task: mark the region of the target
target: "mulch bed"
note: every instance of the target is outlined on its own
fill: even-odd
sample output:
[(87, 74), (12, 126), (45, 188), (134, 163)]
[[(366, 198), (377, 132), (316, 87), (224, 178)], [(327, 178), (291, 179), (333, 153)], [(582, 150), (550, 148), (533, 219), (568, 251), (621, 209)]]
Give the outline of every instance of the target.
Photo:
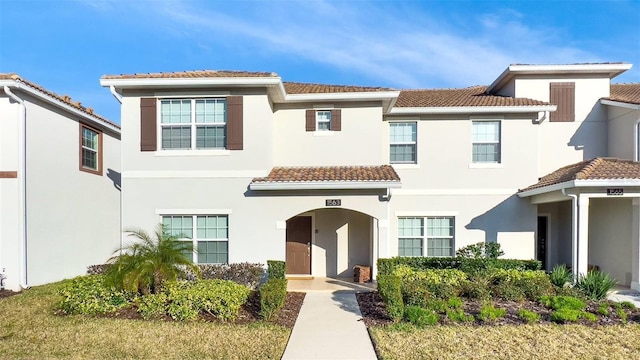
[(15, 292), (10, 290), (2, 289), (4, 290), (0, 290), (0, 300), (4, 298), (5, 298), (19, 294), (21, 293), (19, 292)]
[[(523, 324), (526, 322), (518, 317), (518, 310), (523, 309), (535, 312), (541, 315), (541, 319), (540, 323), (552, 323), (549, 318), (551, 311), (537, 302), (526, 301), (520, 302), (494, 300), (493, 303), (496, 308), (502, 308), (507, 309), (507, 314), (503, 317), (491, 323), (484, 323), (478, 320), (470, 324), (481, 326), (518, 325)], [(385, 305), (378, 293), (374, 292), (359, 293), (356, 295), (364, 321), (367, 327), (388, 325), (394, 322), (387, 312)], [(608, 317), (597, 313), (597, 321), (593, 322), (585, 320), (578, 320), (578, 324), (595, 326), (600, 325), (608, 325), (623, 324), (622, 319), (617, 316), (614, 308), (610, 307)], [(482, 301), (470, 300), (463, 300), (464, 303), (463, 308), (465, 314), (476, 317), (479, 313), (483, 303)], [(628, 316), (627, 323), (640, 323), (640, 309), (633, 310), (626, 309)], [(595, 313), (598, 307), (597, 303), (593, 302), (588, 302), (587, 311)], [(441, 315), (439, 323), (447, 325), (459, 324), (452, 321)]]
[[(293, 328), (304, 299), (306, 293), (294, 292), (288, 292), (284, 305), (277, 317), (269, 322), (286, 327)], [(260, 313), (260, 301), (258, 292), (252, 292), (247, 302), (242, 306), (236, 319), (226, 323), (235, 324), (250, 324), (261, 320)], [(143, 320), (140, 314), (134, 306), (122, 309), (114, 313), (104, 315), (104, 317), (122, 319)], [(202, 314), (200, 318), (202, 321), (222, 323), (222, 321), (208, 314)], [(170, 316), (166, 315), (156, 320), (167, 321), (174, 321)]]

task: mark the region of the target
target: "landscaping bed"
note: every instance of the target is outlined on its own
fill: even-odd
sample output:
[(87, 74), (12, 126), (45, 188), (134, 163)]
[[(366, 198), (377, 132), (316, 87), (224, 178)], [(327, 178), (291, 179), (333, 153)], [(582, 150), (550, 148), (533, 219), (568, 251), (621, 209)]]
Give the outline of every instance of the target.
[(19, 294), (21, 292), (15, 292), (10, 290), (2, 289), (4, 290), (0, 290), (0, 299), (6, 298), (12, 296)]
[[(519, 325), (526, 324), (526, 321), (517, 315), (521, 308), (541, 315), (540, 320), (536, 323), (545, 324), (549, 324), (553, 323), (550, 319), (551, 310), (537, 302), (527, 301), (520, 302), (496, 300), (495, 298), (492, 302), (496, 308), (506, 309), (506, 315), (497, 319), (492, 322), (483, 322), (476, 319), (484, 302), (477, 300), (463, 300), (463, 310), (466, 315), (474, 316), (475, 321), (464, 323), (468, 325), (480, 326)], [(356, 295), (363, 319), (367, 327), (383, 326), (395, 323), (387, 311), (385, 304), (378, 292), (357, 293)], [(617, 325), (625, 323), (617, 314), (614, 308), (614, 303), (609, 303), (609, 315), (598, 314), (599, 303), (594, 301), (588, 301), (586, 311), (597, 314), (597, 321), (592, 321), (581, 319), (575, 323), (580, 324), (594, 326), (601, 325)], [(633, 323), (640, 324), (640, 309), (625, 309), (627, 316), (626, 323)], [(445, 318), (447, 316), (440, 314), (439, 324), (446, 325), (460, 324)]]

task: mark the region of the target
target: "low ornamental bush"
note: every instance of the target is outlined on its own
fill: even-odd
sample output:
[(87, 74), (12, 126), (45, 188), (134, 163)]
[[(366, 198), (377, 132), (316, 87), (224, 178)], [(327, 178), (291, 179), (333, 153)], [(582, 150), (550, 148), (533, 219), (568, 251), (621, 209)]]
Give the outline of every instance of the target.
[(491, 296), (490, 288), (491, 282), (489, 277), (479, 274), (470, 277), (461, 287), (461, 295), (466, 298), (484, 300), (489, 299)]
[(589, 313), (585, 311), (577, 310), (566, 308), (562, 308), (555, 311), (550, 314), (550, 320), (557, 323), (562, 323), (575, 322), (580, 319), (584, 319), (590, 321), (595, 322), (597, 319), (596, 315)]
[(563, 264), (557, 265), (553, 267), (549, 275), (551, 283), (560, 288), (573, 283), (573, 275), (571, 271)]
[(232, 320), (236, 317), (242, 305), (246, 302), (251, 290), (248, 287), (226, 280), (202, 280), (198, 281), (172, 281), (165, 284), (164, 292), (167, 297), (167, 313), (175, 320), (193, 320), (197, 318), (198, 314), (202, 312), (207, 313), (223, 321)]
[(271, 320), (279, 311), (285, 303), (287, 291), (287, 280), (285, 279), (272, 278), (260, 287), (260, 302), (261, 308), (260, 313), (264, 320)]
[(590, 270), (586, 275), (578, 277), (575, 287), (581, 291), (587, 298), (598, 301), (606, 298), (607, 292), (613, 288), (618, 282), (607, 274), (597, 270)]
[(391, 275), (378, 275), (378, 292), (386, 305), (387, 311), (392, 318), (396, 321), (402, 319), (404, 312), (404, 307), (401, 286), (401, 280), (399, 277)]
[(268, 270), (267, 268), (268, 279), (285, 279), (286, 268), (286, 264), (285, 261), (275, 260), (269, 260), (268, 259), (267, 264)]
[(421, 328), (430, 325), (434, 325), (438, 323), (439, 318), (438, 314), (431, 311), (418, 306), (406, 306), (404, 314), (404, 319), (417, 327)]
[(491, 289), (493, 295), (504, 300), (521, 301), (525, 299), (536, 301), (542, 296), (550, 296), (555, 294), (555, 288), (550, 281), (549, 276), (543, 271), (492, 269), (487, 271), (487, 276), (490, 276), (490, 281), (493, 285)]
[(417, 306), (426, 307), (426, 304), (431, 301), (433, 297), (429, 289), (429, 285), (426, 280), (416, 279), (407, 280), (401, 281), (401, 290), (403, 302), (407, 305), (413, 305)]
[(495, 308), (495, 306), (491, 303), (487, 303), (482, 306), (478, 315), (478, 319), (484, 322), (495, 322), (499, 318), (506, 316), (506, 309), (499, 308)]
[(161, 318), (167, 314), (167, 307), (168, 299), (167, 294), (163, 293), (156, 294), (150, 294), (137, 298), (135, 302), (138, 311), (141, 315), (143, 319), (147, 320), (152, 319), (157, 319)]
[(450, 309), (445, 312), (447, 313), (446, 314), (447, 318), (454, 322), (461, 323), (466, 323), (473, 322), (474, 320), (474, 316), (465, 314), (463, 310), (461, 309)]
[(247, 286), (251, 289), (255, 289), (259, 283), (264, 273), (264, 268), (263, 264), (257, 263), (245, 263), (219, 264), (198, 264), (202, 280), (203, 279), (208, 279), (229, 280), (239, 284)]
[(378, 259), (378, 273), (381, 275), (388, 275), (392, 274), (395, 268), (400, 265), (405, 265), (415, 270), (440, 269), (458, 269), (468, 274), (472, 274), (490, 269), (541, 270), (541, 262), (536, 260), (495, 259), (487, 258), (481, 258), (477, 259), (458, 257), (395, 257), (391, 258), (382, 258)]
[(523, 320), (527, 323), (529, 324), (534, 323), (539, 321), (541, 317), (538, 313), (525, 309), (520, 309), (518, 312), (518, 317)]
[(586, 303), (582, 300), (578, 298), (569, 296), (543, 296), (540, 300), (541, 304), (550, 309), (558, 310), (563, 309), (576, 310), (580, 311), (586, 309)]
[(103, 275), (87, 275), (74, 278), (60, 290), (59, 294), (62, 296), (62, 300), (58, 305), (58, 309), (64, 313), (69, 315), (74, 314), (94, 315), (111, 313), (125, 307), (129, 306), (136, 296), (135, 292), (128, 292), (107, 286)]

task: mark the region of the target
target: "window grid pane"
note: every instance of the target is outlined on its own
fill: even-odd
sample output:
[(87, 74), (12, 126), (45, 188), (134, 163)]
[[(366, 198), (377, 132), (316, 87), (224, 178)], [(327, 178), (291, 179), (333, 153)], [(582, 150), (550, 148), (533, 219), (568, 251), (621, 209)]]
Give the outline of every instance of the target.
[(165, 230), (169, 235), (178, 237), (183, 238), (193, 238), (193, 216), (162, 216), (162, 222), (165, 228)]
[(195, 101), (196, 102), (196, 106), (195, 123), (205, 123), (226, 124), (226, 99), (200, 99)]
[(422, 248), (423, 241), (422, 239), (408, 238), (399, 238), (399, 249), (398, 256), (423, 256), (423, 246)]
[(454, 232), (454, 217), (427, 217), (427, 257), (446, 257), (453, 256)]
[(197, 255), (198, 259), (197, 263), (228, 263), (228, 241), (198, 241), (198, 253)]
[(172, 124), (191, 123), (191, 100), (161, 100), (161, 124)]
[(191, 126), (172, 126), (170, 127), (162, 127), (162, 149), (191, 149)]
[(82, 166), (88, 168), (96, 170), (98, 170), (98, 160), (97, 162), (98, 155), (97, 151), (90, 150), (83, 147), (82, 152)]
[(226, 146), (226, 135), (225, 133), (226, 127), (222, 126), (196, 126), (196, 149), (213, 148), (219, 148), (224, 149)]

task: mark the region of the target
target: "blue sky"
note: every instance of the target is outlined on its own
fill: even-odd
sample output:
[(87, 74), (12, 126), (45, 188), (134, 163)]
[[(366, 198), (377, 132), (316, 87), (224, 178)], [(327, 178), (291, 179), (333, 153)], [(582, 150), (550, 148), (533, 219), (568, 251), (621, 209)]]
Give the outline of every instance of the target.
[(99, 78), (105, 74), (212, 69), (225, 70), (273, 71), (288, 81), (412, 88), (462, 87), (490, 83), (511, 63), (563, 63), (620, 61), (633, 63), (634, 67), (613, 82), (640, 82), (640, 0), (598, 1), (295, 1), (95, 0), (0, 0), (0, 72), (14, 72), (55, 92), (69, 95), (114, 121), (119, 122), (119, 106), (108, 90), (99, 86)]

